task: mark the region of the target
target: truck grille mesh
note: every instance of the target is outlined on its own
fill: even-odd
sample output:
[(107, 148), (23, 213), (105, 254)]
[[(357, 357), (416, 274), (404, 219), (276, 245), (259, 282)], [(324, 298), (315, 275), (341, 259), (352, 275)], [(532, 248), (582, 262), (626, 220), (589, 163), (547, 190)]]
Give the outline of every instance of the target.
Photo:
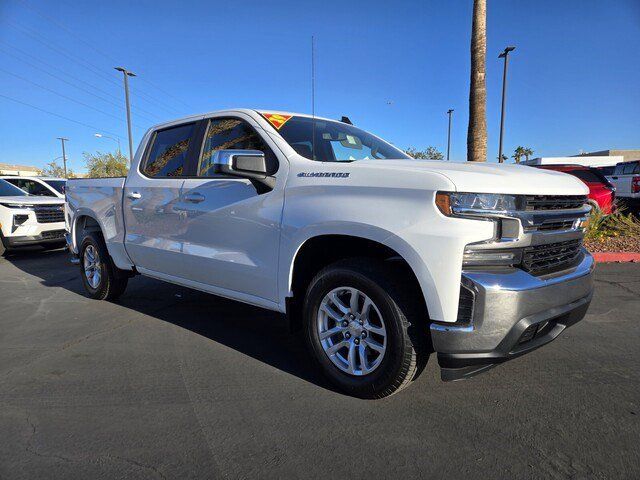
[(522, 268), (527, 271), (533, 274), (538, 274), (549, 273), (567, 268), (573, 265), (579, 258), (581, 254), (582, 239), (567, 241), (525, 248), (523, 253)]
[(49, 223), (64, 222), (64, 208), (60, 205), (40, 205), (35, 207), (35, 211), (36, 217), (38, 223)]
[(581, 207), (587, 203), (587, 196), (547, 195), (528, 195), (526, 198), (526, 211), (553, 210), (576, 209)]

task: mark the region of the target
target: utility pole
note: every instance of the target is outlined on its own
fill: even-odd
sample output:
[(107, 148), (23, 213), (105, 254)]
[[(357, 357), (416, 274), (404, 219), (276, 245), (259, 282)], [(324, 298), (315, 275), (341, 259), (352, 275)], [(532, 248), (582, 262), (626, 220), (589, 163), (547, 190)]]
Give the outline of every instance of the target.
[(127, 123), (128, 131), (129, 151), (130, 155), (129, 160), (131, 165), (133, 158), (133, 148), (132, 131), (131, 118), (130, 105), (129, 94), (128, 77), (135, 77), (136, 75), (123, 67), (113, 67), (117, 70), (123, 73), (125, 94), (126, 107)]
[(450, 159), (450, 146), (451, 134), (452, 118), (452, 114), (454, 111), (454, 109), (449, 109), (447, 112), (449, 118), (448, 121), (448, 130), (447, 151), (447, 155), (446, 160), (449, 161)]
[(60, 137), (56, 137), (61, 141), (62, 149), (62, 155), (63, 163), (64, 177), (66, 180), (67, 176), (66, 153), (65, 150), (65, 141), (69, 141), (69, 139), (68, 138)]
[(499, 163), (503, 163), (503, 142), (504, 120), (505, 115), (506, 95), (507, 79), (508, 57), (509, 52), (515, 50), (515, 46), (507, 46), (504, 50), (499, 56), (499, 58), (504, 58), (503, 82), (502, 89), (502, 99), (501, 116), (498, 157)]

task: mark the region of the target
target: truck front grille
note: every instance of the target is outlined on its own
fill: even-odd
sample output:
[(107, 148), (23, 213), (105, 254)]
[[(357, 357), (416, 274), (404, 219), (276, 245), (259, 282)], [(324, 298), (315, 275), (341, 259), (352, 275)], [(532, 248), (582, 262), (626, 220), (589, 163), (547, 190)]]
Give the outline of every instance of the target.
[(553, 210), (577, 209), (587, 203), (587, 197), (578, 195), (569, 196), (565, 195), (526, 195), (526, 211)]
[(38, 223), (49, 223), (64, 222), (64, 207), (61, 205), (36, 205), (35, 210), (36, 218)]
[(530, 227), (525, 227), (525, 231), (529, 232), (532, 231), (548, 231), (569, 230), (574, 228), (575, 218), (570, 218), (572, 219), (568, 219), (553, 221), (547, 221), (542, 223), (538, 225), (534, 225)]
[(536, 275), (555, 272), (573, 266), (580, 257), (582, 244), (582, 239), (566, 241), (524, 248), (522, 266), (524, 270)]

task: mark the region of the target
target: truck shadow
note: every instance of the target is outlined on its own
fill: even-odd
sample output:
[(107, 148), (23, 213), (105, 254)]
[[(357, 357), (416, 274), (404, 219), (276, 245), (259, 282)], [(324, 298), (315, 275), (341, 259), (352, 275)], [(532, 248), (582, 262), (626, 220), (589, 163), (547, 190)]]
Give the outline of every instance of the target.
[[(131, 278), (125, 293), (113, 303), (172, 324), (240, 352), (250, 357), (323, 388), (336, 391), (325, 379), (306, 351), (300, 333), (291, 333), (284, 315), (201, 292), (141, 276)], [(78, 267), (70, 264), (66, 252), (62, 250), (49, 251), (33, 250), (15, 252), (0, 261), (7, 261), (26, 274), (40, 278), (42, 286), (63, 288), (84, 297), (84, 292)], [(85, 297), (86, 302), (94, 301)], [(77, 315), (82, 316), (81, 309)]]

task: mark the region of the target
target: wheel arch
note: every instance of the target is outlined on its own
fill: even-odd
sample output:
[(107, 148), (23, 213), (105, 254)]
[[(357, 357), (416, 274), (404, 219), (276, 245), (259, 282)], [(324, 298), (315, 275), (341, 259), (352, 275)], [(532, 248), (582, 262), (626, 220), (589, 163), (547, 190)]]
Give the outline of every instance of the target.
[(412, 278), (411, 284), (415, 285), (423, 301), (426, 315), (430, 308), (429, 299), (425, 292), (434, 291), (430, 286), (433, 281), (424, 264), (420, 262), (416, 252), (400, 238), (388, 232), (384, 236), (374, 235), (368, 236), (331, 232), (323, 232), (306, 238), (298, 244), (290, 260), (286, 262), (288, 275), (284, 286), (285, 296), (283, 300), (292, 330), (299, 328), (300, 310), (306, 289), (312, 279), (321, 269), (330, 264), (342, 259), (360, 257), (370, 258), (394, 263), (394, 267), (405, 270)]

